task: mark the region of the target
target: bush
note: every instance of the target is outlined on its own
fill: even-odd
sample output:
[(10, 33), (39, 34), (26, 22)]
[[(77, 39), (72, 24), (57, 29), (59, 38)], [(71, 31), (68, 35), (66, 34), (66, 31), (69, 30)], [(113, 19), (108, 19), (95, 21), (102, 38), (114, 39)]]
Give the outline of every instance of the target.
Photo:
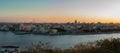
[(91, 42), (84, 44), (81, 43), (76, 45), (72, 48), (66, 49), (63, 50), (58, 48), (54, 49), (51, 49), (51, 47), (49, 43), (44, 43), (44, 44), (41, 42), (37, 44), (32, 44), (32, 46), (30, 46), (28, 50), (25, 52), (23, 53), (120, 53), (120, 38), (109, 38), (111, 39), (98, 40), (94, 42)]

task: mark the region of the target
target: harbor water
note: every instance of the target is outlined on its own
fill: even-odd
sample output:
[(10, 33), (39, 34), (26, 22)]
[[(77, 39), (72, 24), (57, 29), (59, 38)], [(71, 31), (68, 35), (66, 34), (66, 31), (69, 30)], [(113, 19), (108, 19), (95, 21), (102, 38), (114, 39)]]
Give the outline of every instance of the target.
[(9, 32), (0, 32), (0, 46), (4, 46), (8, 45), (6, 46), (11, 45), (18, 46), (22, 49), (28, 49), (26, 48), (30, 46), (32, 42), (35, 43), (39, 42), (40, 41), (44, 43), (50, 43), (50, 45), (54, 48), (59, 48), (64, 49), (72, 47), (77, 44), (80, 43), (92, 42), (98, 40), (108, 38), (115, 38), (120, 37), (120, 33), (116, 33), (106, 34), (95, 34), (91, 35), (93, 34), (89, 35), (59, 35), (55, 36), (45, 35), (37, 35), (31, 34), (17, 35), (13, 34), (15, 33)]

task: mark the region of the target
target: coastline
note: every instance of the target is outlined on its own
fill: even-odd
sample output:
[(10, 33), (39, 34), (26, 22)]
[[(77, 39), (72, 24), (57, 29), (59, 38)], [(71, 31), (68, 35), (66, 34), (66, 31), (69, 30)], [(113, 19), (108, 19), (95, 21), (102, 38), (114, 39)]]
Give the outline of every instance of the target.
[[(41, 35), (48, 35), (53, 36), (66, 35), (89, 35), (102, 34), (109, 34), (116, 33), (120, 33), (120, 31), (116, 31), (112, 32), (89, 32), (77, 33), (59, 33), (55, 34), (43, 33), (38, 33), (26, 32), (11, 32), (16, 35), (23, 35), (28, 34)], [(0, 31), (1, 32), (10, 32), (12, 31)]]

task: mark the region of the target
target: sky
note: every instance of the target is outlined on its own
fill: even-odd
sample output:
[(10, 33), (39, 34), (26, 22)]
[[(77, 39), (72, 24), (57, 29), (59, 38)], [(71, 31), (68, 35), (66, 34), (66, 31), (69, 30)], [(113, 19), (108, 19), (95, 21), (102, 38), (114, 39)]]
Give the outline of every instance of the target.
[(120, 1), (118, 0), (0, 0), (0, 22), (61, 22), (59, 23), (64, 22), (74, 22), (74, 20), (77, 20), (81, 22), (109, 22), (120, 23), (120, 6), (119, 8), (120, 4)]

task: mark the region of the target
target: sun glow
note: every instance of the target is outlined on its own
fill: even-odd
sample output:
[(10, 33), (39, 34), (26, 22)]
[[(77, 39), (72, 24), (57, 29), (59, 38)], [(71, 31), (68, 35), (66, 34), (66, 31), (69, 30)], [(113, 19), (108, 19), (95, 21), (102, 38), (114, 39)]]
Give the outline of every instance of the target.
[(50, 23), (48, 22), (53, 23), (63, 23), (70, 22), (71, 23), (75, 21), (76, 20), (80, 22), (93, 23), (101, 22), (104, 23), (120, 23), (120, 19), (115, 17), (115, 19), (106, 17), (105, 18), (97, 17), (92, 17), (78, 16), (70, 16), (72, 17), (68, 16), (64, 17), (60, 16), (56, 16), (52, 17), (53, 16), (49, 17), (45, 17), (37, 18), (32, 18), (33, 20), (33, 22), (45, 22)]

